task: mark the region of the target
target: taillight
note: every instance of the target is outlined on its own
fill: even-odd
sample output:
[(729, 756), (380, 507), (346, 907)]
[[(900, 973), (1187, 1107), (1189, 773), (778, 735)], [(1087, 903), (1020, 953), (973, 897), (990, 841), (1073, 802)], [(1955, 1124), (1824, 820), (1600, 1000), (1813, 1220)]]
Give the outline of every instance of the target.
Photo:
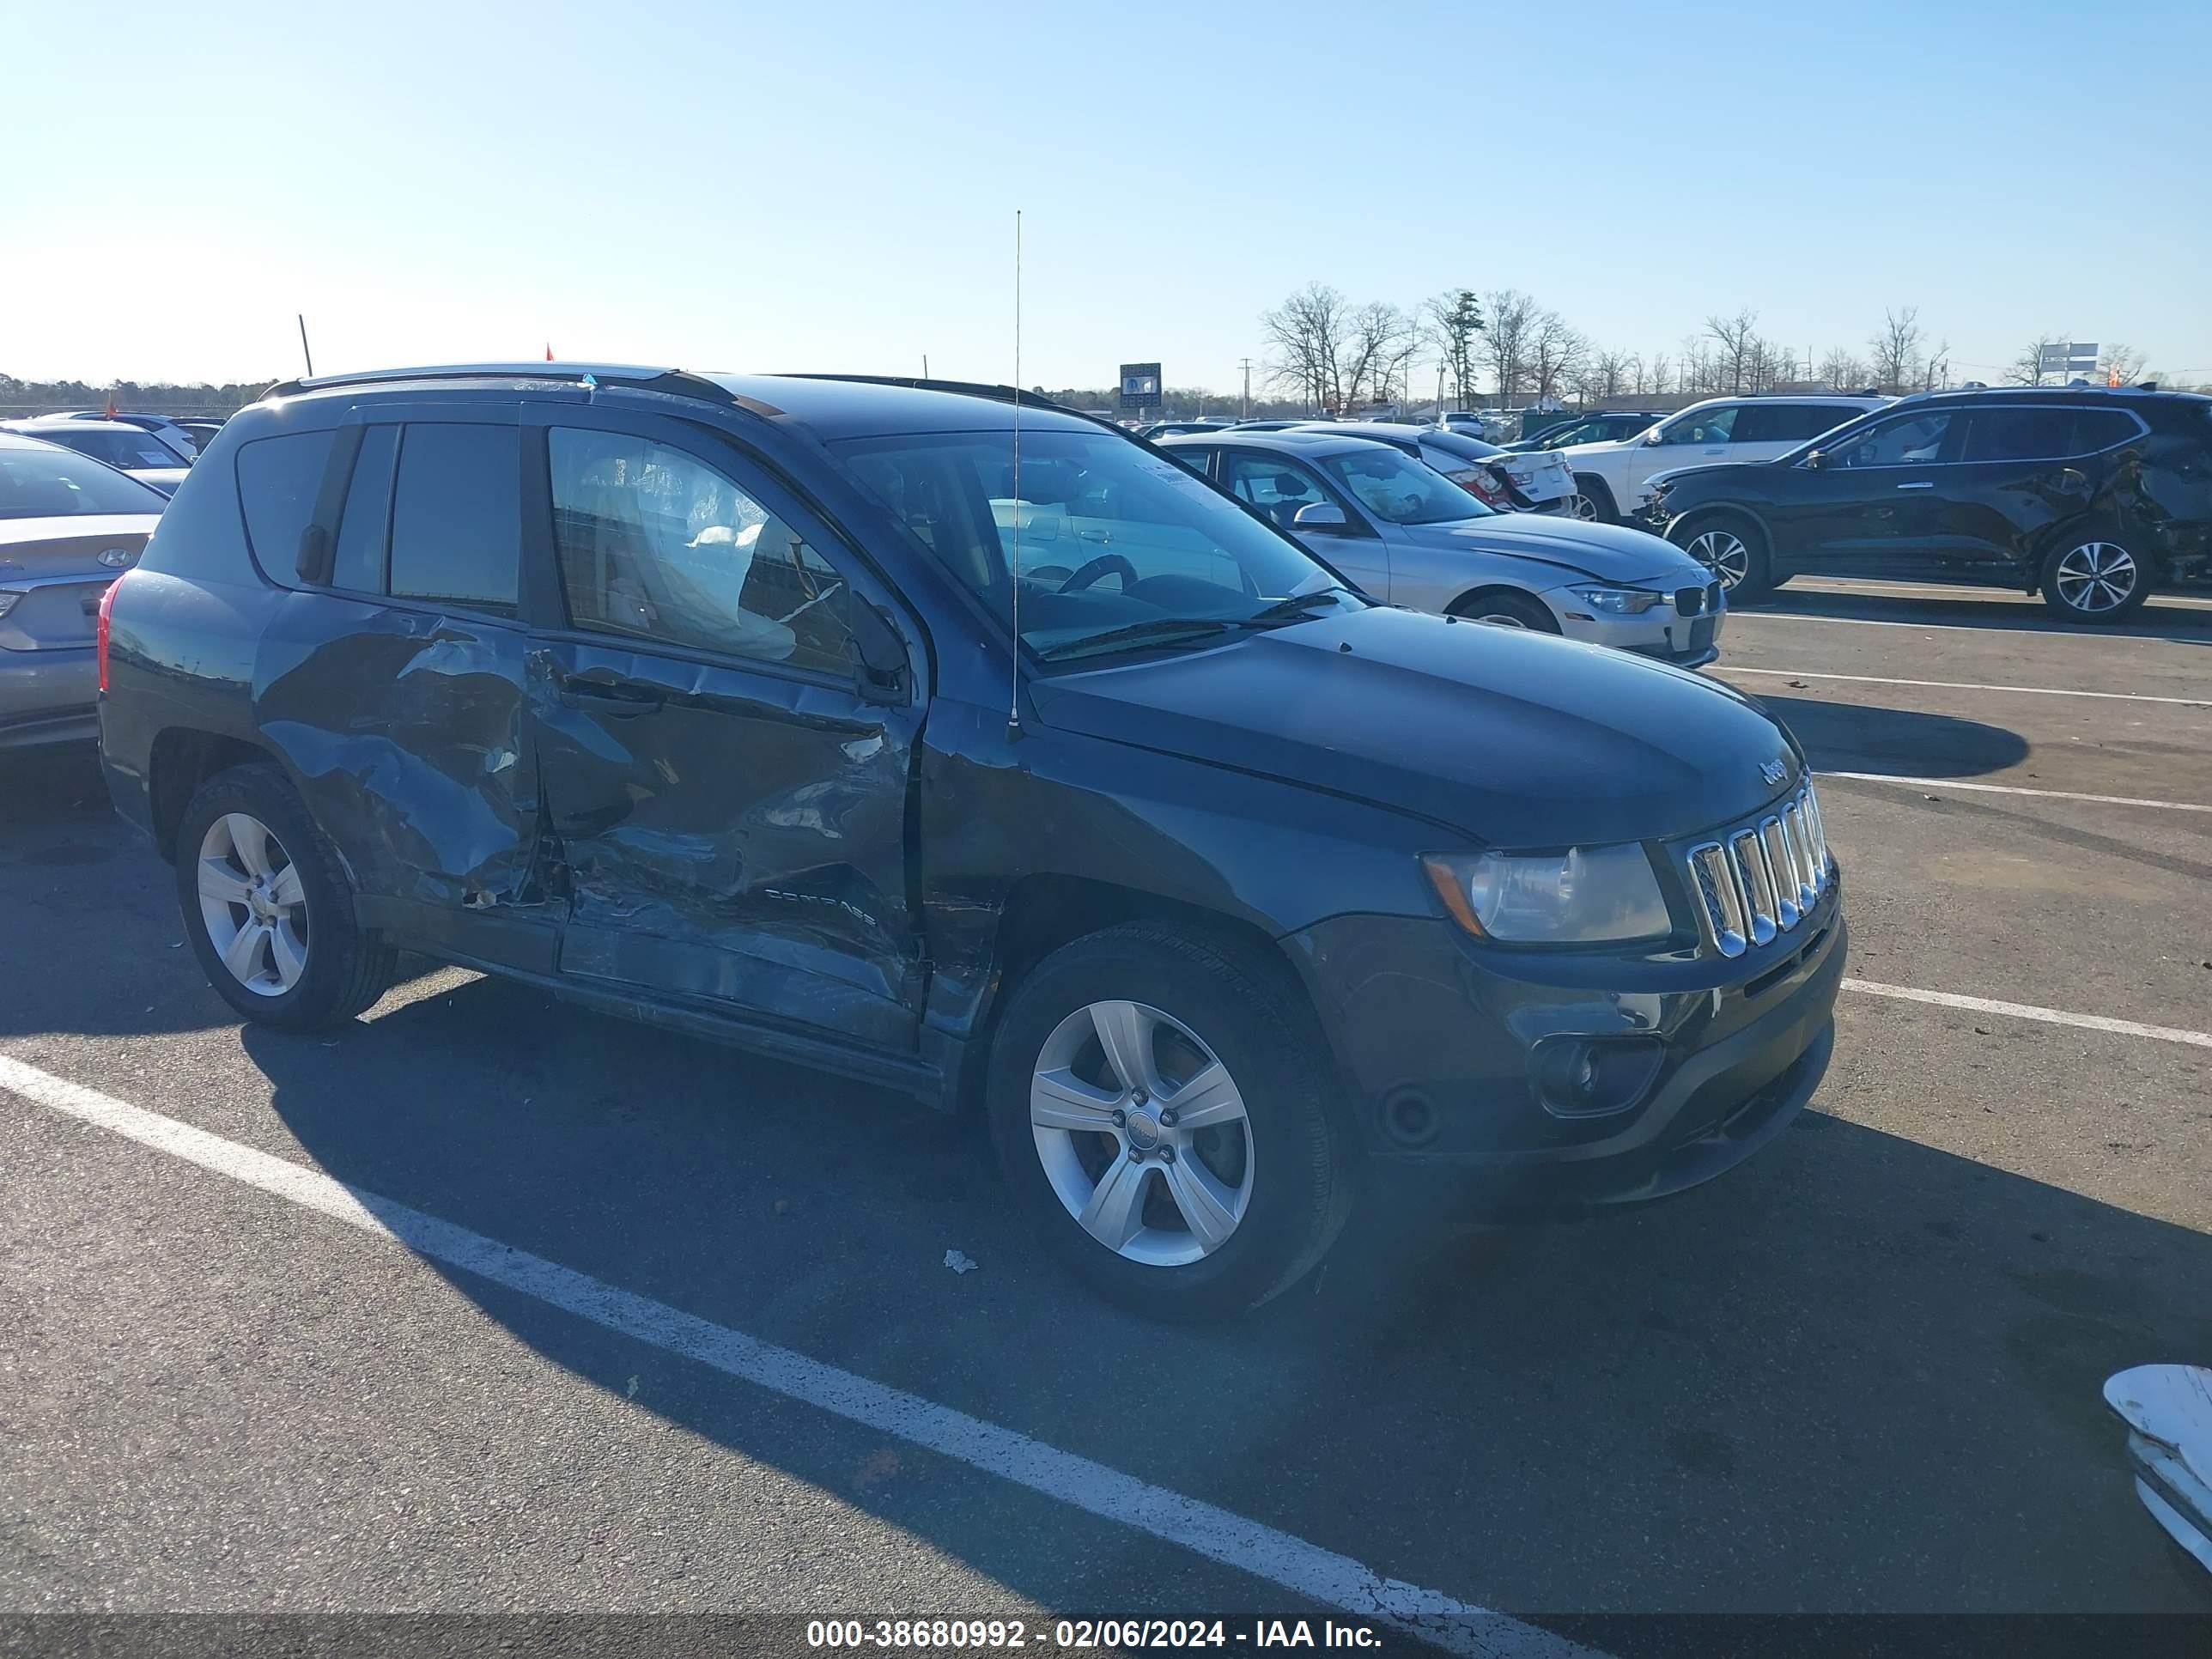
[(109, 652), (112, 605), (123, 579), (119, 577), (109, 584), (103, 593), (98, 608), (96, 627), (96, 655), (98, 689), (104, 695), (109, 689)]

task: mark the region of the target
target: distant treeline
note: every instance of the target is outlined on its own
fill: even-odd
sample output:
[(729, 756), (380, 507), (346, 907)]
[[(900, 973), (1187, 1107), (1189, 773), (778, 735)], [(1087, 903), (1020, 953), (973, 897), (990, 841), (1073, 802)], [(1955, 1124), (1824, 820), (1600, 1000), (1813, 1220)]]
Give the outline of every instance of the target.
[(128, 380), (95, 386), (78, 380), (34, 381), (0, 374), (0, 410), (12, 416), (80, 409), (105, 409), (112, 397), (118, 410), (186, 416), (223, 417), (258, 399), (277, 377), (220, 385), (143, 384)]

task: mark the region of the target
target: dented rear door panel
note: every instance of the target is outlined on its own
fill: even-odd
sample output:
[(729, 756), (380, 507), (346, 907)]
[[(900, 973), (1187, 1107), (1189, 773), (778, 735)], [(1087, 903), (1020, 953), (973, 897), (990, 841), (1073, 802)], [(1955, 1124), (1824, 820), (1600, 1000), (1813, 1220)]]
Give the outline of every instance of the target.
[(314, 818), (325, 828), (356, 881), (363, 920), (404, 939), (540, 970), (550, 963), (555, 922), (537, 879), (538, 790), (526, 703), (527, 633), (518, 623), (311, 591), (292, 591), (276, 601), (262, 636), (256, 671), (258, 723), (264, 739), (283, 754)]

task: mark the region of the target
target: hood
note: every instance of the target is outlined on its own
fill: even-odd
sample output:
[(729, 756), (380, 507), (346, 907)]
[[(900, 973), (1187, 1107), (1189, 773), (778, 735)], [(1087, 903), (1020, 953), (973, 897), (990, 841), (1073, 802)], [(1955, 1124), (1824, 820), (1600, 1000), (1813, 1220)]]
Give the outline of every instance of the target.
[(1607, 582), (1662, 582), (1668, 586), (1703, 586), (1711, 574), (1683, 551), (1655, 534), (1632, 527), (1582, 521), (1559, 515), (1517, 513), (1437, 525), (1400, 526), (1401, 532), (1423, 547), (1477, 550), (1541, 559), (1570, 572)]
[[(1645, 658), (1528, 631), (1485, 627), (1401, 610), (1380, 608), (1237, 638), (1201, 651), (1033, 678), (1026, 686), (1045, 725), (1347, 795), (1447, 824), (1489, 846), (1534, 848), (1686, 836), (1747, 817), (1800, 780), (1800, 762), (1787, 732), (1753, 702), (1730, 688)], [(1778, 760), (1788, 770), (1782, 785), (1766, 783), (1760, 769)]]

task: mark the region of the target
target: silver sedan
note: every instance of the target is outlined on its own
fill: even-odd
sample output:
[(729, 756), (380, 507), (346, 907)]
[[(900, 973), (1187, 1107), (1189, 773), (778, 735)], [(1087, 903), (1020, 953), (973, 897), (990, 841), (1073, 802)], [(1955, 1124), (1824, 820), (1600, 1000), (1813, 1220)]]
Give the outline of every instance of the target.
[(1175, 436), (1159, 441), (1164, 451), (1243, 501), (1374, 598), (1410, 608), (1548, 631), (1697, 668), (1717, 659), (1725, 608), (1721, 586), (1707, 569), (1659, 537), (1637, 530), (1540, 514), (1495, 513), (1448, 478), (1388, 445), (1318, 430)]

